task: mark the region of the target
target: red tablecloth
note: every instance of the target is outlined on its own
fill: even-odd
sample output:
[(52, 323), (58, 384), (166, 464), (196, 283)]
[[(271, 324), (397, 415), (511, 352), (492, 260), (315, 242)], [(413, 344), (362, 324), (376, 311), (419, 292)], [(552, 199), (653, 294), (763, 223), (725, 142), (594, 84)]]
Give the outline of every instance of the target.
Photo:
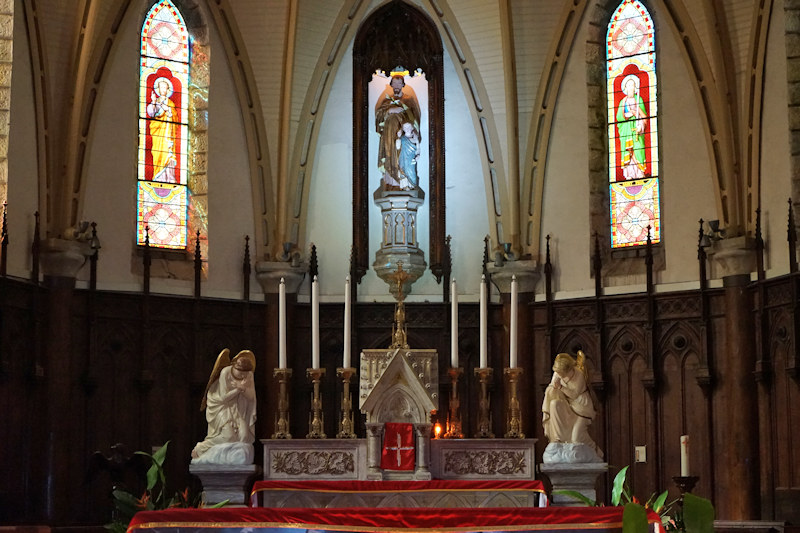
[[(243, 528), (274, 533), (297, 533), (297, 529), (327, 531), (370, 532), (430, 532), (526, 531), (562, 533), (566, 530), (579, 532), (584, 531), (621, 530), (623, 507), (549, 507), (545, 508), (339, 508), (322, 509), (290, 508), (171, 509), (160, 511), (144, 511), (136, 514), (128, 531), (173, 532), (201, 531), (213, 528), (239, 531)], [(660, 519), (656, 513), (649, 511), (647, 516), (651, 531), (660, 528)]]

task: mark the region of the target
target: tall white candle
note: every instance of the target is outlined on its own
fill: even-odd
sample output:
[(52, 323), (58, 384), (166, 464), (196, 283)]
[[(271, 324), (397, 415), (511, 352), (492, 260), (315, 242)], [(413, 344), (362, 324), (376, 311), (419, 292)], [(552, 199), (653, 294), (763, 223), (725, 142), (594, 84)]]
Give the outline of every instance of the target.
[(487, 347), (487, 288), (485, 276), (484, 274), (481, 279), (480, 294), (480, 359), (480, 368), (488, 368)]
[(286, 347), (286, 302), (285, 283), (284, 278), (281, 278), (279, 286), (279, 368), (283, 369), (287, 368)]
[(458, 300), (456, 280), (454, 278), (451, 282), (451, 368), (458, 368)]
[(689, 435), (683, 435), (680, 437), (681, 463), (681, 476), (686, 477), (690, 476), (689, 455)]
[(516, 277), (512, 275), (511, 288), (511, 296), (510, 337), (509, 368), (517, 368), (517, 291), (518, 293)]
[(315, 276), (312, 282), (312, 369), (320, 369), (319, 337), (319, 290), (317, 277)]
[(346, 278), (345, 287), (345, 292), (344, 296), (345, 300), (344, 307), (344, 336), (343, 359), (343, 368), (349, 368), (351, 365), (351, 314), (350, 301), (351, 297), (350, 278), (349, 274)]

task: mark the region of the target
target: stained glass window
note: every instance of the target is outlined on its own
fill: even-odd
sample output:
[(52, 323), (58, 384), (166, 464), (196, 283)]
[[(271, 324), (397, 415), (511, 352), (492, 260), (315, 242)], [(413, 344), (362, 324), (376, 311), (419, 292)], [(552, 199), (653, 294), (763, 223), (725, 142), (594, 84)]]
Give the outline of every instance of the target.
[(170, 0), (163, 0), (154, 4), (146, 16), (141, 33), (139, 92), (139, 120), (137, 244), (145, 244), (145, 228), (149, 226), (149, 244), (156, 247), (182, 249), (187, 247), (187, 223), (189, 204), (189, 192), (187, 184), (188, 121), (189, 55), (189, 38), (187, 28), (181, 13)]
[(656, 56), (653, 22), (646, 8), (639, 0), (623, 0), (615, 10), (609, 23), (606, 40), (606, 68), (608, 115), (610, 216), (612, 248), (632, 247), (646, 243), (649, 228), (653, 244), (661, 241), (658, 150)]

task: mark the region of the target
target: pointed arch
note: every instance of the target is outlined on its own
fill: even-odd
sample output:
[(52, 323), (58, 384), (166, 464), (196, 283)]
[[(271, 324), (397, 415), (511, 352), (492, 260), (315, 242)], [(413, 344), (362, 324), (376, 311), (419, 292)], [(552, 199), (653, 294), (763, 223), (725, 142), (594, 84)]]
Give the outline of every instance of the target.
[[(368, 229), (369, 177), (370, 165), (368, 159), (369, 134), (372, 130), (368, 123), (368, 85), (377, 69), (388, 73), (399, 64), (412, 71), (419, 68), (425, 73), (428, 84), (428, 133), (430, 194), (429, 198), (430, 214), (429, 262), (431, 270), (439, 281), (445, 269), (445, 213), (444, 98), (443, 49), (440, 35), (433, 21), (424, 13), (407, 2), (395, 0), (375, 10), (362, 24), (355, 38), (353, 50), (353, 246), (351, 274), (358, 281), (366, 274), (369, 263)], [(397, 35), (406, 35), (398, 40)]]
[(189, 241), (188, 224), (191, 192), (188, 185), (189, 117), (190, 51), (189, 34), (183, 15), (171, 0), (161, 0), (153, 4), (145, 17), (140, 34), (139, 117), (139, 136), (137, 182), (137, 245), (144, 245), (147, 240), (155, 248), (185, 249)]
[(606, 89), (609, 171), (610, 236), (612, 249), (644, 246), (650, 237), (653, 244), (661, 242), (659, 150), (655, 29), (650, 13), (640, 0), (622, 0), (611, 15), (606, 34)]

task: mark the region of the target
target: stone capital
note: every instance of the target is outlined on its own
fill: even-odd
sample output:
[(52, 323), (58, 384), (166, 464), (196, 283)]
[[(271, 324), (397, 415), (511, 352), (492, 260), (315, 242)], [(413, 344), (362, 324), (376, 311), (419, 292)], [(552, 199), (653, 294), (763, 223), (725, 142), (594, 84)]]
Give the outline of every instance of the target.
[(516, 278), (519, 293), (533, 293), (541, 275), (538, 269), (538, 265), (537, 261), (529, 260), (519, 260), (517, 261), (505, 261), (502, 265), (492, 264), (487, 264), (487, 269), (492, 281), (504, 295), (510, 293), (512, 278)]
[(754, 242), (751, 238), (744, 236), (728, 238), (721, 239), (713, 242), (707, 253), (708, 257), (713, 261), (716, 271), (716, 277), (724, 278), (734, 276), (748, 275), (756, 269), (754, 246)]
[(43, 273), (46, 277), (57, 278), (65, 278), (74, 281), (87, 259), (93, 252), (88, 241), (57, 238), (47, 238), (42, 242), (40, 258)]
[(304, 263), (300, 263), (294, 264), (286, 261), (280, 262), (258, 261), (255, 265), (255, 273), (256, 279), (261, 286), (264, 294), (277, 294), (279, 290), (280, 281), (283, 277), (287, 293), (296, 293), (308, 270), (308, 265)]

